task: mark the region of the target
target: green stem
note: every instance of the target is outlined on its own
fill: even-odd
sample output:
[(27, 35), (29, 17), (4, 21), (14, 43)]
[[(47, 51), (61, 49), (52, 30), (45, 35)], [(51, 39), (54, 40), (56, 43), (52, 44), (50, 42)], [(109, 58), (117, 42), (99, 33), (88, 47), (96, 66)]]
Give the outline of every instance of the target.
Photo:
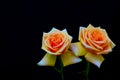
[(64, 80), (63, 68), (63, 64), (61, 58), (61, 56), (58, 56), (58, 58), (60, 62), (60, 68), (61, 80)]
[(86, 79), (84, 80), (89, 80), (88, 76), (90, 67), (90, 63), (87, 61), (86, 67), (85, 76)]

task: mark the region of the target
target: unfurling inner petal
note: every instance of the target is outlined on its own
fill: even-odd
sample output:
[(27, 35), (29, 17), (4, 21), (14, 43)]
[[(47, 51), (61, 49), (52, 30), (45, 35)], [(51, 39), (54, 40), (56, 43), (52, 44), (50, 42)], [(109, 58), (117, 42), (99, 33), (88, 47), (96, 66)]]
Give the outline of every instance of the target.
[(88, 32), (86, 28), (82, 27), (80, 27), (79, 34), (79, 39), (84, 47), (87, 49), (91, 49), (97, 51), (99, 51), (99, 49), (97, 49), (94, 47), (93, 46), (89, 41), (88, 38), (89, 40), (88, 36), (87, 32)]
[(66, 37), (62, 34), (57, 32), (55, 33), (50, 35), (46, 40), (46, 44), (49, 48), (49, 49), (53, 51), (51, 52), (55, 52), (59, 50), (62, 46), (65, 41), (64, 37), (65, 38)]

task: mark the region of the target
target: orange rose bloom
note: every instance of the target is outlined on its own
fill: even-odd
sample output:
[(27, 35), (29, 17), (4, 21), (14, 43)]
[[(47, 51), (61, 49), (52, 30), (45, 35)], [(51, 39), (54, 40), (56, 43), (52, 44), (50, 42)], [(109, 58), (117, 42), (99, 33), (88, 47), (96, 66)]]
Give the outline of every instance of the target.
[(48, 52), (49, 54), (60, 55), (66, 52), (70, 45), (72, 38), (73, 37), (69, 36), (66, 30), (60, 31), (54, 28), (53, 27), (52, 31), (48, 32), (50, 33), (45, 33), (43, 34), (42, 49)]
[(63, 63), (63, 66), (67, 66), (68, 65), (77, 63), (81, 61), (81, 60), (80, 58), (75, 56), (72, 51), (69, 51), (68, 49), (70, 46), (72, 39), (72, 37), (68, 34), (66, 29), (65, 29), (61, 31), (55, 28), (53, 28), (50, 32), (46, 33), (43, 33), (42, 42), (42, 49), (47, 52), (43, 58), (38, 63), (38, 65), (43, 66), (54, 66), (56, 61), (57, 56), (60, 56)]
[(79, 39), (82, 45), (90, 52), (96, 54), (105, 54), (112, 51), (113, 43), (108, 36), (106, 31), (103, 29), (102, 29), (99, 27), (96, 28), (91, 25), (90, 24), (87, 28), (83, 28), (83, 27), (80, 28)]
[(86, 60), (94, 64), (99, 67), (100, 67), (101, 64), (104, 60), (104, 56), (103, 58), (102, 54), (107, 54), (112, 51), (112, 49), (115, 45), (110, 39), (108, 36), (107, 32), (105, 31), (106, 30), (99, 27), (93, 27), (90, 23), (87, 28), (83, 27), (80, 27), (79, 34), (79, 41), (81, 42), (72, 43), (71, 45), (71, 49), (74, 53), (76, 56), (85, 56)]

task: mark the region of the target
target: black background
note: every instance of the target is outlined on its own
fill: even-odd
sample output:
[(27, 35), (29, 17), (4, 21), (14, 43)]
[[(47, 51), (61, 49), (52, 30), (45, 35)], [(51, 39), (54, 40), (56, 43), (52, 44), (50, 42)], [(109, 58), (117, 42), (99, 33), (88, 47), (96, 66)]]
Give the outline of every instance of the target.
[[(42, 36), (43, 32), (48, 32), (54, 27), (58, 29), (62, 30), (66, 28), (69, 34), (74, 37), (72, 42), (74, 42), (78, 41), (78, 37), (79, 27), (82, 26), (88, 26), (88, 24), (92, 24), (94, 26), (100, 26), (103, 28), (105, 28), (108, 33), (108, 34), (111, 39), (116, 45), (116, 46), (111, 53), (103, 57), (105, 57), (106, 58), (102, 65), (100, 69), (95, 66), (91, 64), (90, 72), (89, 78), (90, 76), (90, 80), (118, 80), (120, 79), (119, 74), (120, 68), (119, 64), (120, 64), (120, 55), (119, 28), (119, 20), (120, 16), (119, 9), (119, 2), (116, 0), (83, 0), (75, 1), (77, 0), (72, 1), (66, 0), (62, 1), (41, 0), (39, 1), (33, 0), (28, 0), (30, 1), (13, 2), (15, 1), (3, 2), (6, 4), (2, 6), (0, 20), (1, 18), (0, 26), (1, 24), (0, 32), (1, 36), (0, 41), (1, 45), (0, 56), (0, 66), (1, 80), (12, 79), (19, 80), (17, 79), (24, 80), (22, 79), (33, 80), (61, 80), (59, 74), (52, 68), (54, 67), (41, 67), (36, 65), (42, 58), (45, 54), (45, 53), (41, 48), (41, 44)], [(85, 63), (83, 62), (79, 64), (77, 64), (71, 65), (64, 68), (64, 70), (65, 80), (77, 80), (81, 79), (81, 77), (77, 72), (82, 71), (80, 70), (84, 69)]]

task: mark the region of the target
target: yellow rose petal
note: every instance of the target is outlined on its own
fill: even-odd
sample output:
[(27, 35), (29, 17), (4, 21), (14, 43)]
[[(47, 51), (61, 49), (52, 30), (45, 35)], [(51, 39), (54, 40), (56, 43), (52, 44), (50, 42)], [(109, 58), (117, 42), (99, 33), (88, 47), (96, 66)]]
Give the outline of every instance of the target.
[(50, 34), (56, 32), (54, 31), (60, 32), (60, 30), (59, 30), (54, 27), (50, 30), (52, 31), (47, 32)]
[(96, 55), (91, 53), (87, 53), (85, 56), (86, 60), (92, 63), (98, 67), (99, 69), (101, 65), (104, 60), (103, 56), (101, 55)]
[(87, 28), (92, 29), (94, 28), (94, 26), (90, 24), (87, 26)]
[(65, 29), (61, 31), (63, 32), (61, 33), (63, 33), (71, 40), (72, 40), (72, 36), (69, 35), (66, 29)]
[(63, 61), (63, 66), (67, 66), (68, 65), (77, 63), (82, 61), (80, 58), (75, 56), (71, 51), (68, 51), (62, 55), (61, 54), (62, 63)]
[(39, 66), (54, 66), (56, 61), (56, 56), (46, 53), (46, 54), (42, 59), (41, 61), (37, 63)]
[(81, 26), (79, 29), (79, 34), (78, 39), (80, 42), (81, 38), (82, 31), (86, 28)]
[(111, 47), (114, 48), (116, 46), (115, 43), (114, 44), (111, 40)]
[(111, 46), (111, 48), (114, 48), (116, 46), (110, 38), (109, 38), (107, 33), (105, 29), (103, 29), (104, 35), (105, 33), (107, 38), (110, 42)]
[(107, 54), (112, 51), (111, 47), (107, 48), (109, 49), (96, 53), (96, 54), (100, 55), (98, 54)]
[(85, 47), (84, 49), (80, 42), (75, 42), (77, 43), (72, 43), (70, 47), (70, 48), (76, 56), (82, 56), (86, 54), (86, 52)]
[(48, 54), (55, 54), (53, 53), (48, 50), (46, 45), (44, 44), (43, 43), (41, 49), (45, 50)]

